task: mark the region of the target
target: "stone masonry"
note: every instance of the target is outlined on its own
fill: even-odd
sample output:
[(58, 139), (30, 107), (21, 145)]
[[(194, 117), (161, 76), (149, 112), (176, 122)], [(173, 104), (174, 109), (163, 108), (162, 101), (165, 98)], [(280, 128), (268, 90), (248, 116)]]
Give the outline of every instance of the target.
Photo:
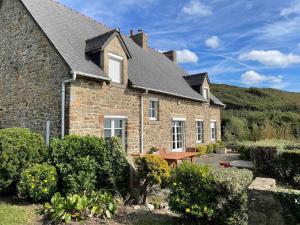
[[(185, 127), (185, 137), (186, 147), (192, 147), (196, 145), (196, 119), (202, 119), (204, 123), (204, 144), (210, 143), (210, 120), (217, 120), (217, 137), (219, 141), (221, 136), (220, 117), (220, 108), (209, 104), (170, 96), (150, 93), (145, 93), (141, 91), (128, 88), (128, 65), (125, 52), (118, 39), (114, 38), (105, 48), (101, 60), (101, 65), (106, 74), (108, 70), (108, 51), (124, 57), (122, 84), (117, 84), (79, 78), (67, 86), (66, 134), (93, 135), (103, 138), (104, 132), (104, 116), (124, 116), (128, 118), (126, 127), (128, 152), (139, 152), (141, 143), (141, 96), (143, 96), (144, 136), (144, 150), (149, 150), (152, 146), (172, 148), (172, 117), (186, 118)], [(0, 12), (0, 60), (1, 64), (0, 71), (0, 128), (13, 127), (27, 127), (34, 131), (44, 134), (47, 120), (51, 121), (51, 131), (52, 137), (60, 135), (61, 121), (61, 85), (64, 80), (71, 78), (69, 67), (19, 0), (4, 0)], [(159, 100), (159, 110), (158, 121), (150, 121), (148, 114), (150, 98), (155, 98)]]
[(61, 112), (60, 108), (61, 96), (61, 81), (70, 77), (69, 68), (27, 11), (20, 1), (16, 0), (4, 0), (0, 12), (0, 95), (0, 128), (13, 127), (26, 127), (44, 134), (47, 120), (51, 120), (51, 131), (52, 135), (58, 136), (60, 132), (60, 118)]

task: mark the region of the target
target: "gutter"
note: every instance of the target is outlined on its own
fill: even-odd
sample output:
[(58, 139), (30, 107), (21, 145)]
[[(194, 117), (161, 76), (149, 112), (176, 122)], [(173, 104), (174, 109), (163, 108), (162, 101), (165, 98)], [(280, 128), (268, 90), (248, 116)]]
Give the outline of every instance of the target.
[(65, 108), (66, 94), (65, 87), (66, 89), (66, 84), (68, 84), (74, 81), (76, 81), (77, 77), (81, 77), (90, 78), (98, 80), (107, 82), (108, 84), (111, 80), (111, 79), (107, 77), (95, 75), (87, 73), (82, 72), (80, 71), (76, 71), (72, 70), (70, 73), (72, 74), (72, 78), (70, 79), (65, 80), (62, 82), (61, 91), (62, 95), (61, 104), (61, 138), (63, 139), (65, 135)]
[(139, 85), (132, 84), (132, 86), (133, 88), (142, 89), (146, 91), (151, 91), (159, 93), (173, 96), (187, 99), (201, 102), (207, 102), (207, 100), (194, 98), (190, 97), (177, 94), (176, 94), (169, 92), (159, 90), (155, 89), (148, 88), (141, 86), (137, 86)]
[[(140, 121), (141, 125), (140, 127), (141, 131), (140, 146), (140, 154), (143, 154), (144, 152), (144, 97), (142, 93), (140, 96)], [(146, 89), (145, 92), (146, 96), (148, 93), (148, 89)]]

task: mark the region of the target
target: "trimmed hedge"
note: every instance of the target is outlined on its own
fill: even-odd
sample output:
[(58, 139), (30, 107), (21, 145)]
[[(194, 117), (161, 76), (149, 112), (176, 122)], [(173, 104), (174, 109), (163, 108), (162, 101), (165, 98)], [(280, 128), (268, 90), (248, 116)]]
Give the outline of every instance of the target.
[(173, 171), (170, 184), (169, 205), (171, 210), (179, 214), (190, 224), (202, 224), (213, 225), (217, 224), (228, 225), (246, 225), (248, 220), (247, 211), (247, 188), (252, 181), (253, 177), (252, 172), (248, 170), (241, 170), (232, 168), (228, 169), (218, 168), (212, 168), (205, 166), (184, 163)]
[(260, 174), (265, 176), (269, 176), (275, 178), (283, 179), (292, 184), (298, 185), (300, 188), (300, 182), (299, 178), (300, 174), (300, 150), (291, 150), (299, 144), (290, 145), (292, 144), (284, 145), (275, 143), (268, 145), (260, 145), (260, 143), (252, 143), (247, 143), (238, 145), (237, 148), (241, 155), (241, 158), (247, 160), (252, 160), (255, 164), (256, 168), (256, 172)]
[(27, 168), (36, 163), (40, 163), (44, 162), (47, 158), (48, 151), (45, 144), (43, 137), (39, 134), (31, 132), (29, 129), (19, 128), (9, 128), (0, 130), (0, 192), (16, 192), (16, 184), (19, 182), (22, 171)]
[(58, 171), (59, 177), (60, 190), (64, 193), (82, 193), (87, 191), (89, 192), (100, 189), (108, 189), (117, 191), (123, 194), (127, 193), (129, 186), (129, 164), (123, 151), (118, 139), (114, 138), (107, 143), (104, 139), (90, 136), (82, 136), (71, 135), (66, 137), (62, 140), (58, 139), (54, 139), (51, 144), (51, 150), (52, 160)]

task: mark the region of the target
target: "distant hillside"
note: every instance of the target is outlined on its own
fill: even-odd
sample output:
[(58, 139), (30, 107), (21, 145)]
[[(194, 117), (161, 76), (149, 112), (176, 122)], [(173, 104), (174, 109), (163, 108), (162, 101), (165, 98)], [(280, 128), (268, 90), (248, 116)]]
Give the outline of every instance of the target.
[(218, 97), (226, 106), (225, 110), (222, 110), (222, 128), (223, 140), (231, 142), (234, 141), (271, 139), (271, 138), (284, 139), (300, 139), (300, 93), (287, 92), (275, 89), (257, 88), (245, 88), (220, 84), (213, 84), (211, 88), (212, 93)]
[(287, 92), (275, 89), (259, 88), (245, 88), (227, 85), (221, 84), (212, 84), (212, 92), (215, 95), (227, 105), (227, 110), (231, 109), (238, 110), (253, 110), (257, 111), (276, 110), (285, 112), (286, 111), (300, 112), (300, 93)]

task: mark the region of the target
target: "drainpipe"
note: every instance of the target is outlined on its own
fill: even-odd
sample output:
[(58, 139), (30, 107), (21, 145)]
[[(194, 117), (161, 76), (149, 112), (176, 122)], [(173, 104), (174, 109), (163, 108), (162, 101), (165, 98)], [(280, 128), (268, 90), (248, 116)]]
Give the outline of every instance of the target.
[[(140, 117), (141, 125), (141, 130), (140, 147), (140, 153), (143, 154), (144, 152), (144, 98), (143, 94), (141, 94), (140, 99), (140, 113), (141, 111), (140, 115), (141, 119)], [(148, 93), (148, 89), (146, 89), (145, 92), (146, 96)]]
[(62, 93), (61, 106), (61, 137), (63, 140), (65, 133), (65, 105), (66, 95), (65, 90), (66, 84), (71, 83), (71, 82), (76, 80), (77, 73), (73, 71), (71, 71), (72, 77), (72, 79), (69, 79), (62, 82), (62, 86), (61, 89)]

